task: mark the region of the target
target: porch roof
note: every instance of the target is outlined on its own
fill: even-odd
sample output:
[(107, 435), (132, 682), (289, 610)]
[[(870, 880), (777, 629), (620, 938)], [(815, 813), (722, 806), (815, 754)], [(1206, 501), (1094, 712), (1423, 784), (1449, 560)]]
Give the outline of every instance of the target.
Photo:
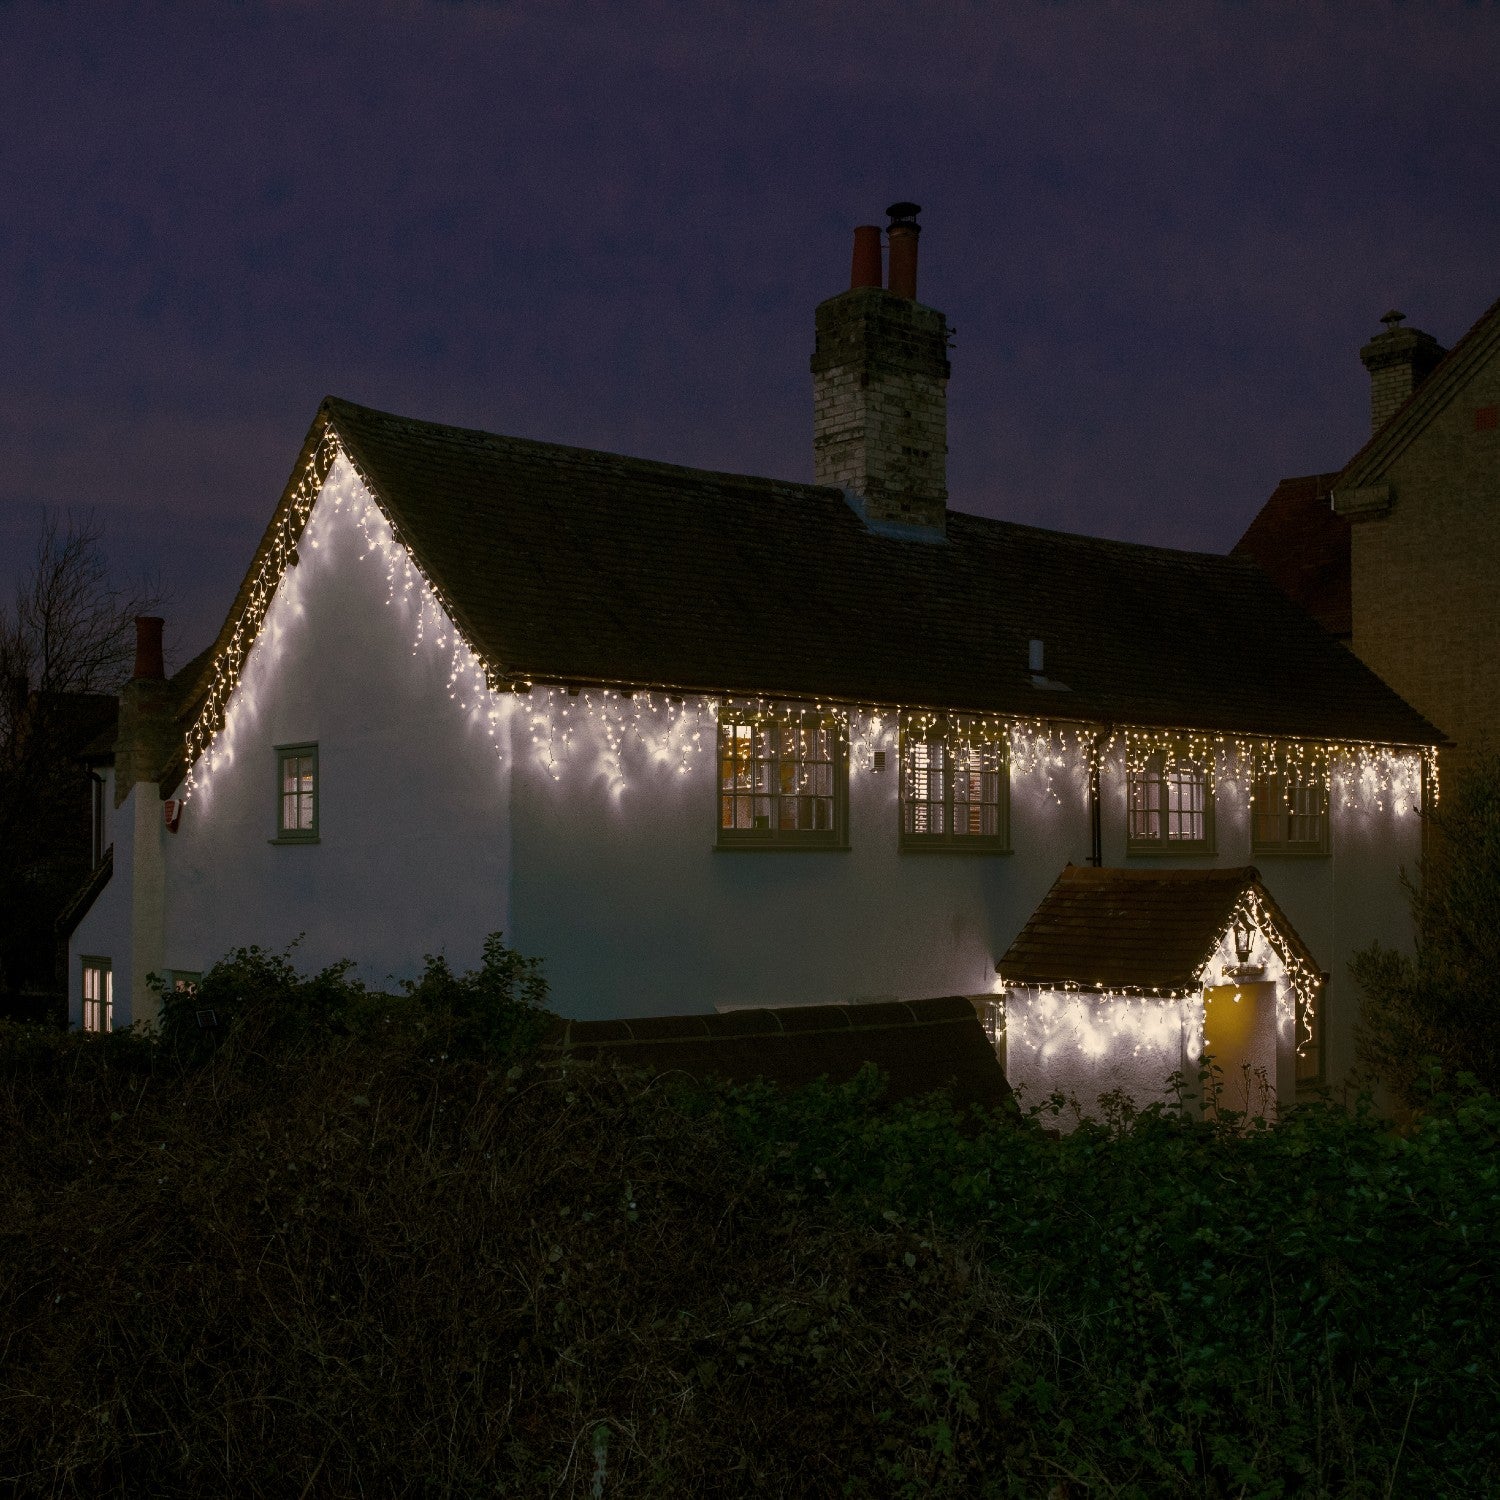
[(1283, 942), (1316, 971), (1313, 958), (1251, 866), (1211, 869), (1098, 868), (1067, 865), (995, 968), (1007, 987), (1072, 988), (1140, 993), (1193, 991), (1200, 986), (1199, 974), (1225, 932), (1242, 895), (1252, 889)]

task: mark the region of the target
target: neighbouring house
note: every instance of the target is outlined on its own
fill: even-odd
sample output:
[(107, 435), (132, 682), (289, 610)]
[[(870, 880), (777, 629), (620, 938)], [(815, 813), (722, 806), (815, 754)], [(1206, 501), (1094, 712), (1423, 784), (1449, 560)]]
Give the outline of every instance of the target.
[[(816, 309), (813, 484), (711, 472), (412, 420), (332, 398), (323, 401), (216, 642), (169, 681), (159, 665), (159, 623), (143, 622), (145, 667), (124, 691), (105, 814), (114, 872), (72, 934), (72, 1020), (83, 1027), (151, 1020), (159, 1003), (147, 975), (184, 984), (235, 945), (295, 943), (304, 964), (353, 958), (374, 985), (412, 974), (429, 951), (472, 964), (490, 930), (544, 962), (555, 1008), (579, 1022), (961, 995), (1003, 1031), (995, 967), (1068, 866), (1228, 874), (1215, 946), (1244, 907), (1275, 918), (1256, 940), (1290, 947), (1321, 977), (1277, 1035), (1275, 1088), (1291, 1093), (1300, 1050), (1307, 1082), (1353, 1063), (1350, 953), (1408, 932), (1400, 869), (1415, 862), (1441, 734), (1242, 558), (1169, 551), (1019, 526), (949, 510), (945, 480), (948, 326), (916, 299), (916, 210), (895, 206), (885, 276), (879, 228), (856, 230), (851, 286)], [(1004, 1049), (1014, 1077), (1035, 1076), (1015, 1034)]]
[(1449, 351), (1393, 310), (1382, 319), (1386, 327), (1359, 351), (1371, 378), (1371, 438), (1339, 471), (1283, 480), (1233, 550), (1256, 560), (1297, 601), (1455, 743), (1445, 761), (1459, 771), (1476, 755), (1500, 750), (1500, 303), (1495, 303)]
[(97, 808), (103, 785), (89, 773), (79, 757), (89, 742), (101, 737), (113, 742), (116, 700), (113, 694), (36, 688), (19, 678), (5, 685), (6, 699), (0, 710), (0, 1016), (56, 1023), (66, 1012), (67, 972), (65, 951), (59, 941), (80, 884), (102, 861), (104, 849), (91, 846), (100, 824)]

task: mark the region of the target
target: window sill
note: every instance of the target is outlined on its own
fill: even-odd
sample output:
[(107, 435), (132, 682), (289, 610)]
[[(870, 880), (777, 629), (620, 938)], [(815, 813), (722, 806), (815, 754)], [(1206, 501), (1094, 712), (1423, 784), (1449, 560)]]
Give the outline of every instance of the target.
[(747, 842), (716, 843), (711, 847), (714, 853), (797, 854), (839, 853), (850, 852), (851, 847), (848, 842), (837, 843)]
[(900, 854), (935, 855), (955, 855), (963, 857), (986, 856), (1009, 856), (1015, 851), (1008, 843), (983, 843), (977, 842), (929, 843), (899, 843)]
[(1202, 857), (1214, 857), (1218, 852), (1213, 844), (1190, 843), (1180, 842), (1175, 844), (1126, 844), (1126, 857), (1161, 858)]
[(270, 845), (315, 845), (320, 843), (320, 839), (316, 834), (309, 836), (301, 836), (283, 835), (267, 840)]
[(1320, 858), (1327, 858), (1331, 856), (1331, 851), (1328, 847), (1316, 848), (1289, 848), (1282, 846), (1252, 845), (1252, 855), (1259, 857), (1288, 857), (1297, 859)]

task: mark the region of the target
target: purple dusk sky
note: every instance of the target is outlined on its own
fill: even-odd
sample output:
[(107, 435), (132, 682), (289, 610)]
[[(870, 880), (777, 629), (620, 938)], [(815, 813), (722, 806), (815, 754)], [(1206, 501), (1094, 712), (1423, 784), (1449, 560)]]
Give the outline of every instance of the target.
[(1389, 306), (1449, 344), (1500, 294), (1500, 12), (1494, 4), (1023, 4), (790, 0), (654, 3), (88, 5), (0, 3), (0, 582), (31, 546), (43, 507), (94, 509), (120, 575), (156, 564), (169, 591), (169, 648), (178, 663), (213, 635), (324, 393), (440, 421), (704, 466), (810, 480), (812, 308), (847, 284), (850, 231), (902, 197), (924, 205), (920, 294), (957, 328), (950, 393), (950, 504), (956, 509), (1111, 537), (1225, 551), (1281, 476), (1338, 467), (1368, 435), (1367, 380), (1356, 354)]

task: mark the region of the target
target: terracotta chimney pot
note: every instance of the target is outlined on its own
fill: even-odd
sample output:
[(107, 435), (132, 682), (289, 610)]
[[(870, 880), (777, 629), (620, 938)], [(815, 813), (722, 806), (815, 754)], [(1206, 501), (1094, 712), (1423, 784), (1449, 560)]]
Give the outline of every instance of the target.
[(140, 616), (135, 618), (136, 632), (136, 654), (132, 680), (159, 680), (165, 678), (163, 647), (163, 632), (164, 620), (160, 617)]

